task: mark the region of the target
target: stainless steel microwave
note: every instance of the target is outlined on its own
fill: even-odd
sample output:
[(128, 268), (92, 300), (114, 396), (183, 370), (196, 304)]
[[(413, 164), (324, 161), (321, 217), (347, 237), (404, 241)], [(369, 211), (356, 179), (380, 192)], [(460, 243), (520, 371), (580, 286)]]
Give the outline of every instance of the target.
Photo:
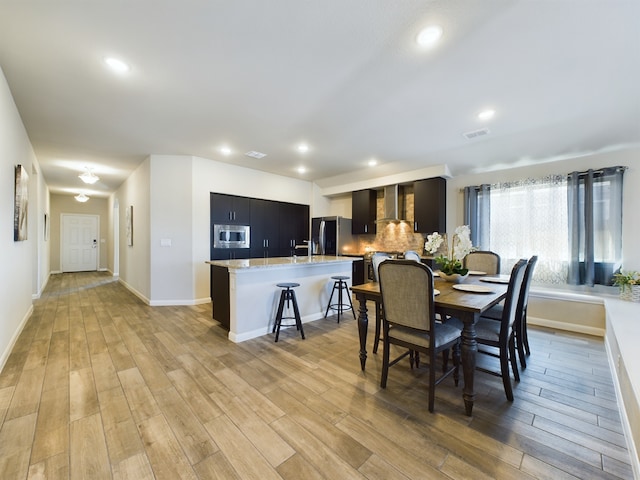
[(214, 224), (213, 247), (216, 248), (250, 248), (250, 226), (242, 225), (222, 225)]

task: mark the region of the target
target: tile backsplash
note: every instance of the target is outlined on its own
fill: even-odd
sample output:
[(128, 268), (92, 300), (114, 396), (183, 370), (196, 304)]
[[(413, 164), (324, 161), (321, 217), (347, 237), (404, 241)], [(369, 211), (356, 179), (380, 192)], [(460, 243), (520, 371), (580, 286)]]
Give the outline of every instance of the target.
[[(381, 223), (377, 225), (377, 231), (376, 235), (357, 235), (359, 253), (364, 253), (370, 251), (394, 251), (403, 252), (407, 250), (414, 250), (421, 254), (424, 254), (424, 243), (426, 238), (425, 234), (413, 232), (414, 210), (414, 196), (412, 187), (405, 187), (404, 194), (404, 199), (405, 211), (399, 213), (406, 222)], [(377, 201), (377, 218), (383, 218), (384, 214), (384, 207), (383, 192), (379, 191)]]

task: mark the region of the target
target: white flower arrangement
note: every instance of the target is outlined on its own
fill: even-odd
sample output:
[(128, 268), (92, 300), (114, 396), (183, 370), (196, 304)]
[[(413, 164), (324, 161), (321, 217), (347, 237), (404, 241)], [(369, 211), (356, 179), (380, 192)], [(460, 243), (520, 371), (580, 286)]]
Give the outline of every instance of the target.
[[(448, 275), (456, 273), (462, 275), (466, 275), (469, 271), (463, 267), (462, 262), (467, 254), (475, 250), (470, 239), (470, 230), (467, 225), (463, 225), (456, 228), (452, 241), (451, 249), (448, 256), (440, 255), (434, 259), (441, 268), (442, 272)], [(433, 254), (437, 252), (444, 241), (443, 236), (436, 231), (432, 234), (428, 235), (425, 244), (425, 249), (428, 253)]]

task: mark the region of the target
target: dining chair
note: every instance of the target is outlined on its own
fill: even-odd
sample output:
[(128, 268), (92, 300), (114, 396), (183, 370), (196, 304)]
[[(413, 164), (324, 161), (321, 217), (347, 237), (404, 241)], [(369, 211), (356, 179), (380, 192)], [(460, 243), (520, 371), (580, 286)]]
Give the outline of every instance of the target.
[[(520, 293), (518, 299), (516, 311), (516, 317), (514, 325), (516, 344), (521, 367), (526, 369), (526, 363), (525, 354), (530, 356), (530, 349), (527, 334), (527, 310), (530, 286), (533, 276), (533, 272), (539, 256), (534, 255), (528, 261)], [(482, 317), (497, 320), (501, 320), (504, 308), (504, 304), (497, 304), (482, 315)]]
[[(475, 325), (478, 345), (478, 353), (486, 354), (498, 358), (500, 362), (500, 373), (480, 366), (476, 366), (477, 370), (501, 377), (507, 399), (512, 402), (514, 400), (509, 369), (510, 364), (516, 381), (520, 380), (515, 354), (515, 337), (513, 325), (516, 319), (516, 313), (519, 293), (521, 289), (527, 264), (527, 259), (521, 259), (513, 267), (511, 273), (501, 319), (499, 322), (492, 319), (481, 317)], [(498, 350), (498, 354), (493, 350), (486, 350), (480, 346), (491, 347)]]
[[(392, 256), (390, 254), (382, 252), (377, 252), (372, 255), (371, 259), (374, 277), (374, 279), (377, 283), (379, 281), (378, 270), (381, 263), (386, 260), (392, 259)], [(381, 336), (381, 327), (383, 311), (382, 310), (382, 306), (381, 304), (377, 306), (376, 313), (376, 317), (375, 334), (373, 348), (373, 354), (377, 353), (380, 340)]]
[[(386, 388), (389, 367), (394, 365), (412, 352), (425, 353), (429, 359), (429, 388), (428, 407), (430, 412), (434, 411), (435, 386), (452, 374), (457, 387), (459, 379), (460, 349), (460, 329), (446, 324), (435, 323), (433, 272), (425, 265), (411, 260), (398, 260), (391, 262), (383, 262), (379, 268), (381, 297), (384, 306), (383, 327), (383, 359), (380, 388)], [(453, 349), (453, 365), (449, 367), (443, 361), (443, 373), (436, 378), (436, 353), (445, 352), (447, 358), (450, 349)], [(409, 349), (390, 361), (390, 350), (392, 344)]]
[(421, 262), (422, 260), (420, 256), (417, 252), (412, 250), (409, 250), (404, 252), (404, 259), (408, 260), (412, 260), (417, 262)]
[(464, 267), (468, 269), (468, 270), (484, 272), (489, 275), (495, 275), (500, 273), (500, 257), (497, 253), (490, 251), (473, 251), (464, 257)]

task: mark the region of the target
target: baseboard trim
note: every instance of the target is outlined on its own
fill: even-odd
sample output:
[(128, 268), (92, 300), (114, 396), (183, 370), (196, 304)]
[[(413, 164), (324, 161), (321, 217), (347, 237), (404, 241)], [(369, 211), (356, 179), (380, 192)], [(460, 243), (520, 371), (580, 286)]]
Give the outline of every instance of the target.
[(140, 292), (138, 291), (121, 278), (119, 276), (118, 278), (118, 282), (119, 282), (128, 290), (145, 303), (145, 304), (150, 305), (150, 300)]
[(527, 323), (530, 325), (534, 325), (560, 330), (602, 337), (606, 336), (604, 328), (591, 327), (572, 323), (561, 322), (537, 317), (527, 316)]
[(12, 337), (5, 350), (0, 358), (0, 373), (4, 368), (7, 360), (26, 324), (28, 320), (32, 314), (34, 309), (33, 305), (30, 305), (26, 313)]
[(209, 303), (211, 302), (210, 296), (205, 298), (189, 300), (154, 300), (150, 301), (149, 306), (191, 306)]

